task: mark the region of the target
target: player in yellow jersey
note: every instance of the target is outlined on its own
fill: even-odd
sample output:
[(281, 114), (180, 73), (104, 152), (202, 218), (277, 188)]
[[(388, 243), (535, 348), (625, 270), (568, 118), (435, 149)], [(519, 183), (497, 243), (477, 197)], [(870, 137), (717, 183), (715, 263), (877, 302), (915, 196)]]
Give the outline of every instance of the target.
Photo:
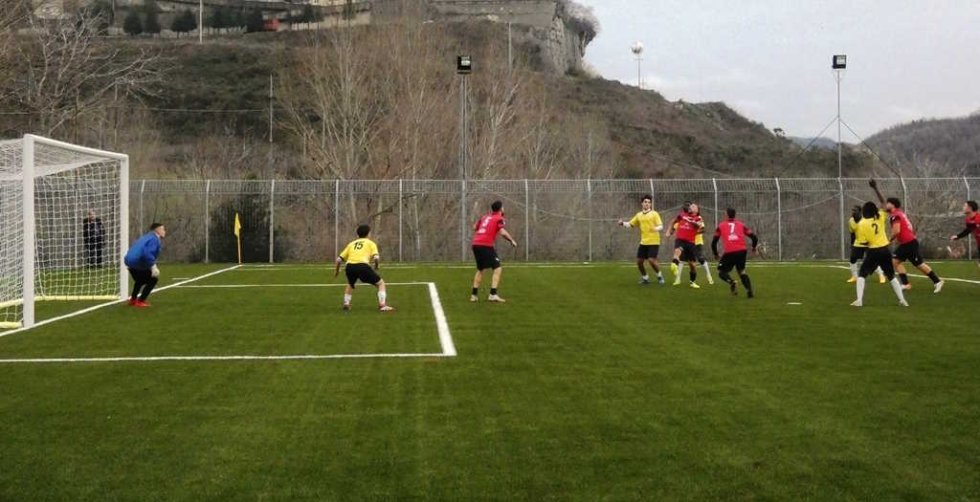
[[(349, 311), (351, 307), (351, 300), (355, 285), (358, 280), (362, 282), (376, 286), (378, 290), (377, 295), (379, 307), (379, 311), (384, 312), (394, 311), (393, 307), (386, 305), (386, 287), (384, 281), (376, 272), (380, 264), (380, 259), (377, 245), (368, 237), (371, 229), (369, 225), (359, 225), (356, 231), (358, 238), (348, 244), (336, 259), (334, 277), (338, 276), (341, 265), (346, 262), (345, 272), (348, 283), (344, 293), (343, 310)], [(373, 261), (374, 268), (370, 267)]]
[[(709, 263), (704, 256), (703, 252), (704, 240), (704, 229), (703, 227), (698, 230), (694, 240), (695, 248), (695, 257), (697, 261), (705, 271), (708, 284), (713, 286), (714, 282), (711, 273), (711, 268)], [(675, 286), (680, 284), (680, 279), (685, 263), (681, 261), (678, 265), (678, 271), (675, 277)], [(696, 215), (700, 215), (700, 207), (695, 204), (691, 204), (692, 214)], [(674, 230), (676, 231), (678, 225), (675, 221)]]
[(650, 279), (646, 271), (645, 262), (649, 262), (657, 276), (658, 283), (662, 285), (665, 281), (661, 272), (657, 258), (661, 241), (660, 232), (663, 228), (663, 223), (659, 213), (652, 209), (653, 200), (651, 195), (644, 195), (641, 200), (641, 211), (637, 213), (628, 221), (620, 219), (617, 224), (626, 228), (639, 228), (641, 240), (637, 251), (636, 262), (641, 275), (640, 284), (646, 285), (650, 284)]
[[(852, 216), (848, 221), (849, 230), (852, 244), (849, 262), (849, 266), (851, 273), (851, 277), (845, 282), (850, 283), (855, 283), (857, 279), (859, 266), (858, 261), (863, 259), (867, 246), (858, 242), (855, 237), (855, 234), (858, 223), (862, 218), (861, 214), (862, 210), (861, 206), (854, 206), (852, 209)], [(879, 283), (883, 284), (887, 282), (883, 272), (880, 268), (877, 271), (879, 278)]]
[(867, 250), (856, 280), (856, 289), (857, 299), (850, 305), (858, 307), (863, 306), (863, 298), (866, 278), (879, 266), (891, 284), (901, 306), (909, 306), (904, 297), (901, 283), (895, 276), (889, 245), (890, 241), (886, 233), (887, 223), (887, 213), (880, 209), (872, 202), (866, 202), (862, 208), (862, 219), (857, 225), (855, 230), (855, 243), (866, 245)]

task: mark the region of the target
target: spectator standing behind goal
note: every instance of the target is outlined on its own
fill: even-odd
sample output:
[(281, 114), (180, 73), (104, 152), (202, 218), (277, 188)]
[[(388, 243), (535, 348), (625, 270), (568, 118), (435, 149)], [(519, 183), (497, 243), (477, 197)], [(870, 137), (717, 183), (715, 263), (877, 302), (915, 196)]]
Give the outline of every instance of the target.
[(493, 269), (490, 293), (487, 301), (502, 303), (506, 301), (497, 294), (502, 272), (501, 263), (494, 246), (496, 237), (498, 233), (511, 243), (516, 249), (518, 242), (504, 229), (505, 223), (502, 202), (498, 200), (491, 204), (491, 212), (481, 217), (474, 225), (474, 235), (472, 241), (472, 248), (476, 263), (477, 271), (473, 280), (470, 302), (478, 302), (479, 289), (483, 276), (483, 271), (487, 269)]
[(153, 289), (158, 282), (160, 272), (156, 262), (162, 246), (162, 240), (166, 234), (166, 229), (162, 223), (153, 223), (150, 227), (150, 231), (140, 237), (134, 242), (125, 255), (124, 261), (134, 281), (134, 286), (129, 301), (129, 305), (141, 308), (149, 307), (147, 300)]
[(89, 267), (102, 267), (102, 258), (105, 241), (105, 233), (102, 219), (96, 216), (95, 212), (90, 210), (87, 217), (83, 222), (83, 239), (86, 255), (86, 262)]
[[(957, 235), (950, 236), (950, 240), (953, 241), (966, 237), (972, 233), (977, 243), (978, 249), (980, 249), (980, 214), (977, 201), (969, 200), (964, 203), (965, 229)], [(977, 265), (980, 266), (980, 260)]]
[[(380, 265), (380, 258), (377, 245), (369, 237), (371, 229), (369, 225), (359, 225), (356, 230), (358, 238), (348, 244), (336, 259), (334, 277), (338, 276), (341, 265), (346, 261), (345, 273), (347, 280), (343, 301), (343, 310), (348, 312), (351, 308), (351, 301), (357, 280), (377, 287), (378, 310), (382, 312), (394, 311), (393, 307), (386, 305), (386, 286), (383, 280), (376, 272)], [(374, 268), (370, 267), (373, 261)]]

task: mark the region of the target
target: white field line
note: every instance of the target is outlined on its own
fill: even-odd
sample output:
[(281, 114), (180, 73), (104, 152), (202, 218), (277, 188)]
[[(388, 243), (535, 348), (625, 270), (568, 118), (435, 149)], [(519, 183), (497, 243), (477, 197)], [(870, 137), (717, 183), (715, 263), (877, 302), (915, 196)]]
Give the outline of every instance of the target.
[(445, 356), (454, 357), (457, 355), (456, 349), (450, 332), (448, 324), (435, 283), (429, 283), (428, 286), (432, 306), (436, 320), (440, 341)]
[[(313, 354), (289, 355), (266, 355), (190, 356), (153, 356), (40, 358), (0, 359), (0, 364), (25, 363), (86, 363), (117, 362), (216, 361), (265, 361), (356, 359), (430, 358), (456, 357), (457, 353), (435, 283), (427, 282), (416, 282), (412, 283), (394, 283), (390, 285), (427, 285), (436, 322), (439, 339), (442, 349), (442, 353), (388, 353), (323, 355)], [(266, 287), (271, 285), (213, 285), (182, 286), (188, 282), (195, 281), (236, 267), (232, 267), (183, 282), (171, 285), (165, 288), (181, 287), (185, 288), (196, 287), (206, 288), (215, 287), (229, 287), (234, 288), (247, 287)], [(328, 287), (333, 286), (344, 286), (344, 284), (322, 284), (314, 285), (292, 284), (272, 285), (273, 286), (297, 287), (312, 286)]]
[[(97, 305), (57, 317), (36, 322), (34, 326), (29, 328), (20, 328), (0, 333), (0, 338), (22, 332), (51, 323), (84, 314), (126, 301), (121, 299)], [(230, 267), (196, 277), (188, 279), (166, 286), (154, 289), (154, 292), (158, 292), (210, 277), (224, 272), (236, 269), (239, 265)]]
[[(959, 282), (980, 285), (980, 280), (974, 280), (951, 277), (940, 276), (941, 280), (944, 281)], [(849, 267), (840, 265), (824, 265), (822, 266), (810, 266), (807, 268), (827, 268), (849, 270)], [(909, 274), (909, 278), (928, 279), (927, 276), (916, 274)]]

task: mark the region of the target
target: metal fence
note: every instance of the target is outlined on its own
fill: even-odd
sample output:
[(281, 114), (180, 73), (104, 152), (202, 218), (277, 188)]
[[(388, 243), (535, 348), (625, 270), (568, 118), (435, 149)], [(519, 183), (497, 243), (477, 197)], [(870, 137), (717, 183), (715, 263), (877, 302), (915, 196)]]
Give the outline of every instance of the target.
[[(685, 200), (699, 203), (710, 232), (730, 206), (761, 237), (760, 249), (766, 258), (782, 260), (839, 259), (847, 255), (849, 235), (846, 223), (852, 206), (875, 198), (865, 179), (745, 179), (469, 180), (157, 180), (132, 181), (130, 214), (133, 237), (155, 220), (167, 224), (168, 232), (163, 258), (168, 261), (231, 262), (237, 258), (233, 227), (235, 213), (240, 214), (245, 262), (330, 261), (352, 237), (357, 224), (368, 223), (386, 261), (454, 261), (470, 259), (471, 224), (496, 200), (503, 201), (509, 231), (522, 243), (519, 249), (500, 252), (506, 261), (577, 261), (616, 260), (631, 256), (637, 243), (636, 233), (614, 225), (619, 218), (629, 218), (638, 210), (640, 196), (650, 193), (664, 220), (672, 219)], [(962, 203), (980, 195), (980, 178), (881, 179), (878, 184), (884, 196), (899, 196), (917, 230), (924, 252), (930, 257), (947, 256), (948, 236), (963, 229)], [(971, 238), (955, 242), (969, 259), (976, 255)], [(669, 250), (661, 248), (660, 258), (668, 257)]]

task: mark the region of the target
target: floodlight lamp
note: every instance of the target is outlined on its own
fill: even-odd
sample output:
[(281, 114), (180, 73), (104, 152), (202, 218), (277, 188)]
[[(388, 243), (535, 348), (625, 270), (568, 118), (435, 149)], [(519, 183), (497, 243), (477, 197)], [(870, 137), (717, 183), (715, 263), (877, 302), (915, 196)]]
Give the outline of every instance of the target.
[(832, 62), (832, 68), (836, 70), (841, 70), (846, 69), (846, 65), (847, 55), (834, 55)]
[(471, 56), (465, 55), (461, 55), (457, 57), (457, 73), (463, 75), (468, 74), (472, 72), (472, 61)]
[(631, 49), (632, 53), (638, 56), (642, 54), (644, 47), (642, 43), (638, 41), (636, 43), (631, 46)]

